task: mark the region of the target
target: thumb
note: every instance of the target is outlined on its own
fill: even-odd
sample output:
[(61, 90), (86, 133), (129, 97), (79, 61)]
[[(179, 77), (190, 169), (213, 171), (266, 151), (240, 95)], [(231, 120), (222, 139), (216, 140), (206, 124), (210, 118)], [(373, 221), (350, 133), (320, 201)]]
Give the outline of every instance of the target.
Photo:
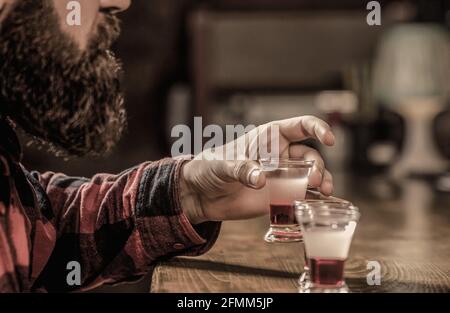
[(229, 161), (224, 164), (223, 171), (221, 171), (224, 177), (221, 177), (226, 180), (232, 180), (241, 182), (245, 186), (255, 189), (261, 189), (265, 184), (265, 176), (258, 163), (254, 161), (246, 160), (241, 161)]

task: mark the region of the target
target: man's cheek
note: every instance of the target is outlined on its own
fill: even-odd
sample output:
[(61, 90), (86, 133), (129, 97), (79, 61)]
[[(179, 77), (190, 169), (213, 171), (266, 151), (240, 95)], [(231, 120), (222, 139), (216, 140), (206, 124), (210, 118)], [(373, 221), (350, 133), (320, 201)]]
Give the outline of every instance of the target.
[(19, 0), (2, 0), (4, 1), (0, 1), (0, 24), (2, 23), (12, 9), (14, 4)]
[(98, 22), (98, 20), (100, 5), (99, 0), (51, 0), (55, 8), (59, 18), (62, 31), (69, 35), (77, 44), (80, 49), (83, 50), (87, 47), (89, 41), (92, 36)]

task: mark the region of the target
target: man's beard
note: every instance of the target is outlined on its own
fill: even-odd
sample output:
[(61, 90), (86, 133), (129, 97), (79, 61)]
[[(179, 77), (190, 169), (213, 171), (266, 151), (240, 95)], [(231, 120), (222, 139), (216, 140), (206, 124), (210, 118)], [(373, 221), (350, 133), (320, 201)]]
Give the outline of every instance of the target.
[(0, 115), (8, 116), (38, 141), (48, 143), (52, 150), (66, 156), (71, 155), (80, 156), (88, 154), (99, 155), (109, 151), (120, 138), (126, 123), (125, 111), (123, 105), (123, 97), (120, 90), (120, 64), (108, 49), (119, 33), (119, 24), (117, 18), (106, 13), (85, 52), (81, 52), (74, 41), (61, 30), (57, 13), (50, 0), (20, 0), (0, 27)]

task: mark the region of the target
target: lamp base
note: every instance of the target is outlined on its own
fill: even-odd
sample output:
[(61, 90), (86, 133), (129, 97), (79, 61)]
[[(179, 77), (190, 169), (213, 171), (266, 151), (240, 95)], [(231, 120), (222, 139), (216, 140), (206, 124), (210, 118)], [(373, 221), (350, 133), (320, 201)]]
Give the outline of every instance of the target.
[(408, 175), (415, 174), (420, 175), (441, 174), (448, 169), (449, 162), (441, 156), (438, 150), (432, 134), (432, 125), (437, 114), (444, 110), (445, 106), (438, 101), (430, 99), (404, 103), (394, 107), (393, 109), (404, 118), (406, 127), (404, 145), (400, 156), (391, 169), (392, 176), (397, 177), (404, 177)]

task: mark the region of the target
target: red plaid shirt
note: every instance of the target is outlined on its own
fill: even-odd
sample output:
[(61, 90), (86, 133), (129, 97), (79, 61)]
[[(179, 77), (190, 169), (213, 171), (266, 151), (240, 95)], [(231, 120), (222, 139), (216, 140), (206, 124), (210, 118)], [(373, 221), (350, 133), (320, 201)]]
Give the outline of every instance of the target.
[[(180, 208), (179, 191), (179, 176), (183, 161), (170, 159), (140, 164), (117, 175), (99, 174), (90, 179), (49, 172), (42, 174), (25, 170), (20, 163), (20, 147), (15, 133), (6, 121), (0, 119), (0, 292), (57, 291), (85, 290), (96, 286), (134, 280), (145, 274), (159, 260), (178, 255), (198, 255), (207, 251), (217, 238), (221, 223), (205, 223), (195, 226), (190, 224)], [(81, 267), (81, 286), (68, 286), (67, 277), (71, 271), (68, 262), (77, 261)]]

